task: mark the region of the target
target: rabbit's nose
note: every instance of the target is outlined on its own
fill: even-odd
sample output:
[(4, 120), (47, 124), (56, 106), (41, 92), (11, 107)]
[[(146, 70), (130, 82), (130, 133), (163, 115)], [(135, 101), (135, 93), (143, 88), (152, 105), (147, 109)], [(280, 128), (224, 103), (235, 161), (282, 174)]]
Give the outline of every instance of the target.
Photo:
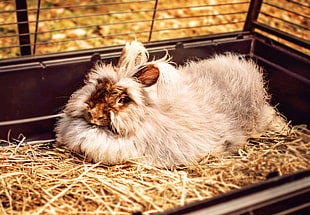
[(104, 121), (99, 118), (94, 118), (96, 117), (92, 118), (90, 122), (93, 124), (99, 125), (103, 124), (100, 122)]
[(100, 116), (94, 117), (92, 118), (91, 123), (96, 124), (102, 126), (109, 126), (110, 124), (110, 120), (109, 116), (105, 115), (104, 116)]
[(92, 118), (91, 121), (91, 123), (97, 124), (98, 120), (97, 118)]

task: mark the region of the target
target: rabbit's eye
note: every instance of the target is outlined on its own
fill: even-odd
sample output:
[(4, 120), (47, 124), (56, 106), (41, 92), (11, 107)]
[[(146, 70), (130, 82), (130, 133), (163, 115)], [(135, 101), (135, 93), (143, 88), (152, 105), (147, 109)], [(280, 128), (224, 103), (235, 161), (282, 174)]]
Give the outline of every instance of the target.
[(126, 96), (127, 97), (123, 97), (119, 99), (117, 103), (120, 104), (124, 104), (129, 102), (132, 100), (130, 98)]

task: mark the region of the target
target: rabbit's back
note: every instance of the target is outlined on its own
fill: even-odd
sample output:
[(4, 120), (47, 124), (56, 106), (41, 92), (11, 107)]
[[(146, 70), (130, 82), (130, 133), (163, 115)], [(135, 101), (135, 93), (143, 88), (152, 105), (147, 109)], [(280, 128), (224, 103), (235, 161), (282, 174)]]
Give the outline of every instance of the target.
[(209, 59), (196, 62), (191, 62), (181, 68), (182, 76), (184, 77), (186, 85), (190, 86), (192, 91), (196, 93), (194, 94), (196, 102), (203, 107), (207, 104), (212, 104), (220, 111), (228, 115), (230, 115), (233, 120), (231, 123), (243, 130), (248, 136), (256, 135), (266, 129), (275, 116), (274, 108), (269, 105), (269, 97), (266, 91), (262, 71), (252, 60), (248, 60), (237, 55), (231, 54), (227, 54), (225, 55), (218, 55)]

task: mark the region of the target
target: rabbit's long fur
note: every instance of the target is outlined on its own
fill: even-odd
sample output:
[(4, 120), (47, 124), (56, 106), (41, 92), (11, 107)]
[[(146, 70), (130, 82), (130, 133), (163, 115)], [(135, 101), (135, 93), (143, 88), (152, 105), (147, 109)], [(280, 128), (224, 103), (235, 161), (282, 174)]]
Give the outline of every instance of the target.
[[(88, 159), (96, 162), (101, 161), (106, 164), (119, 164), (133, 158), (150, 165), (169, 168), (182, 165), (190, 165), (192, 161), (198, 160), (209, 153), (235, 152), (243, 146), (249, 137), (260, 135), (265, 129), (273, 129), (274, 122), (277, 118), (275, 110), (268, 102), (269, 97), (265, 91), (262, 71), (254, 62), (234, 54), (217, 55), (209, 59), (193, 62), (189, 62), (184, 66), (176, 67), (171, 64), (167, 58), (156, 61), (147, 62), (147, 52), (141, 43), (135, 42), (126, 45), (119, 63), (116, 68), (112, 65), (98, 64), (88, 75), (85, 86), (73, 93), (66, 106), (63, 117), (59, 120), (55, 128), (58, 143), (74, 151), (85, 154)], [(125, 88), (129, 96), (134, 102), (120, 112), (111, 111), (111, 125), (115, 132), (110, 131), (90, 124), (83, 119), (83, 112), (87, 106), (85, 102), (95, 89), (99, 79), (109, 79), (117, 86)], [(146, 87), (134, 77), (139, 68), (146, 65), (154, 65), (159, 71), (159, 77), (154, 85)], [(135, 61), (135, 56), (140, 58)], [(131, 53), (130, 57), (125, 53)]]

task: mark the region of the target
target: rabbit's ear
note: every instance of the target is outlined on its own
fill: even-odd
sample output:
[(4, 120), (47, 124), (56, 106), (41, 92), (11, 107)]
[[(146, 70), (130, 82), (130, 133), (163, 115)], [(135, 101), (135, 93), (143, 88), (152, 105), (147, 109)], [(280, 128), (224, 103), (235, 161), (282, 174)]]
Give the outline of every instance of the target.
[(141, 42), (134, 41), (130, 43), (126, 43), (125, 47), (122, 50), (122, 52), (117, 65), (116, 68), (118, 68), (121, 70), (130, 69), (136, 66), (138, 66), (146, 63), (149, 56), (148, 52)]
[(155, 65), (151, 64), (144, 66), (136, 73), (132, 76), (135, 78), (142, 84), (147, 87), (149, 87), (155, 84), (157, 81), (159, 77), (159, 70)]

